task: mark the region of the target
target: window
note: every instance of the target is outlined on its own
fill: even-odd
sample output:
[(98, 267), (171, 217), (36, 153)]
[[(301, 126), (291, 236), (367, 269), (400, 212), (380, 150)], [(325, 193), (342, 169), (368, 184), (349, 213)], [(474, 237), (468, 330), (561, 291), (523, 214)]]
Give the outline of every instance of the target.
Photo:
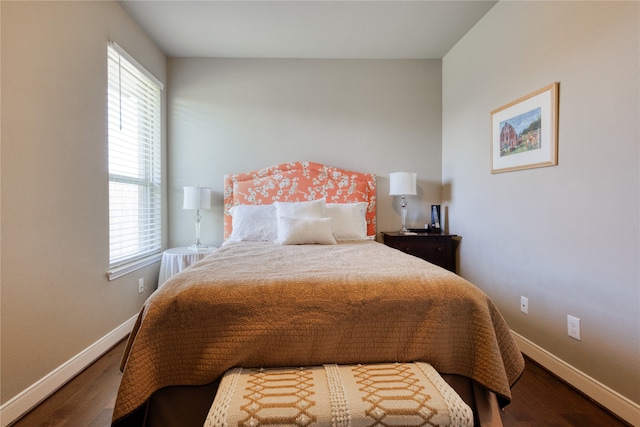
[(161, 97), (162, 85), (114, 42), (108, 45), (108, 159), (109, 181), (109, 224), (110, 270), (107, 274), (110, 280), (157, 260), (161, 253), (162, 226), (161, 215)]

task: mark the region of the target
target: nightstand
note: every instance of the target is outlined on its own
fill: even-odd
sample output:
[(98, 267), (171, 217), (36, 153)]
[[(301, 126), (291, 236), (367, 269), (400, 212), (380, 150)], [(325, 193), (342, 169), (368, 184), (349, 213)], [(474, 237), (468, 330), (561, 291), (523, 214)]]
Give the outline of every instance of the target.
[(187, 247), (178, 247), (165, 250), (163, 254), (159, 274), (158, 287), (162, 286), (164, 282), (179, 272), (202, 259), (217, 249), (214, 247), (209, 247), (203, 248), (197, 251), (191, 249)]
[(398, 232), (381, 232), (384, 244), (442, 267), (455, 273), (456, 271), (456, 263), (455, 252), (457, 245), (457, 241), (453, 238), (458, 236), (451, 234), (429, 233), (418, 233), (406, 234)]

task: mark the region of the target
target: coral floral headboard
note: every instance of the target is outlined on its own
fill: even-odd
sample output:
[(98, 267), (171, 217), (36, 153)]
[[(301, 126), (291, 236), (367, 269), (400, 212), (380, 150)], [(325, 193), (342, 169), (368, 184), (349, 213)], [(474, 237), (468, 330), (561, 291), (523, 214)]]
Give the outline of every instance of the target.
[(367, 236), (376, 236), (376, 178), (374, 174), (349, 171), (317, 163), (307, 162), (289, 162), (249, 172), (224, 175), (224, 236), (225, 240), (231, 235), (232, 223), (229, 211), (233, 206), (242, 204), (247, 205), (270, 204), (277, 201), (307, 201), (325, 197), (327, 203), (341, 203), (364, 202), (368, 203), (366, 215), (367, 227)]

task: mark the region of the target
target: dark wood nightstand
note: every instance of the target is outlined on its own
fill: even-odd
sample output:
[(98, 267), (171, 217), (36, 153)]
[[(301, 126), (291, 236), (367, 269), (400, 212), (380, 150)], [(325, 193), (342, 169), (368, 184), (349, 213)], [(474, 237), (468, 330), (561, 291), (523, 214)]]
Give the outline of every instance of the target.
[(389, 246), (415, 256), (442, 267), (455, 273), (456, 271), (456, 262), (455, 251), (458, 243), (454, 238), (458, 235), (450, 234), (428, 233), (405, 234), (398, 232), (382, 232), (383, 241), (385, 245)]

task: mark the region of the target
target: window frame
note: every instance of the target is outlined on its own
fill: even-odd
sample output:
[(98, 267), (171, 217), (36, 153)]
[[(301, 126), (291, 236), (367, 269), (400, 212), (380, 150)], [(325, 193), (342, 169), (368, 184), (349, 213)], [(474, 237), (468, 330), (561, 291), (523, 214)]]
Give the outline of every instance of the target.
[[(162, 207), (163, 203), (162, 186), (162, 93), (164, 85), (114, 42), (109, 42), (107, 52), (107, 164), (109, 179), (109, 268), (106, 274), (110, 281), (143, 267), (159, 261), (162, 256)], [(119, 225), (114, 225), (115, 211), (118, 207), (130, 211), (129, 221)], [(115, 237), (114, 230), (123, 235), (127, 224), (137, 231), (122, 240)], [(132, 101), (133, 109), (129, 110), (124, 102), (124, 94)], [(135, 195), (131, 202), (125, 203), (127, 193)], [(122, 131), (127, 124), (131, 133), (126, 137)], [(114, 125), (121, 131), (113, 131)], [(115, 187), (121, 187), (119, 192)], [(146, 231), (149, 226), (151, 231)]]

